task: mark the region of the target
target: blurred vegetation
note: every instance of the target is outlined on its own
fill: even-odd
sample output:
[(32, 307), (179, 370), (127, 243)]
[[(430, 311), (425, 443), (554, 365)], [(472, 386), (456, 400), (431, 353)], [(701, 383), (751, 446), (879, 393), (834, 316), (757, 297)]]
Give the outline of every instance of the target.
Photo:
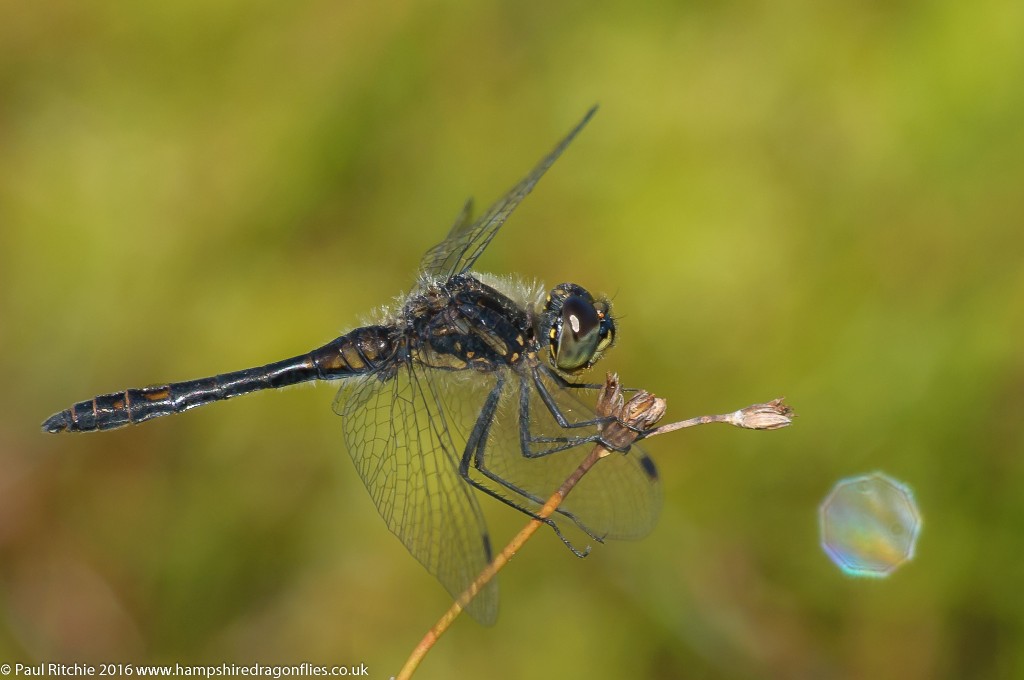
[[(1024, 3), (1008, 1), (695, 3), (220, 2), (0, 2), (0, 661), (368, 664), (374, 678), (392, 673), (447, 603), (444, 593), (385, 529), (345, 454), (329, 387), (260, 394), (124, 431), (88, 436), (43, 437), (37, 426), (50, 413), (96, 393), (258, 365), (318, 346), (409, 286), (419, 255), (442, 236), (469, 193), (485, 204), (510, 186), (597, 101), (601, 112), (514, 216), (481, 261), (483, 269), (608, 291), (621, 318), (618, 345), (601, 366), (669, 399), (669, 418), (717, 412), (784, 394), (801, 415), (795, 428), (768, 434), (709, 427), (650, 442), (664, 479), (667, 505), (657, 531), (642, 542), (608, 544), (581, 562), (544, 533), (502, 574), (503, 612), (495, 629), (462, 620), (427, 659), (421, 677), (768, 677), (901, 678), (1024, 677), (1024, 600), (1018, 593), (1024, 554), (1024, 358), (1020, 347), (1024, 324)], [(831, 564), (817, 545), (817, 506), (838, 478), (878, 469), (913, 487), (926, 521), (916, 559), (884, 582), (850, 580)], [(495, 542), (509, 537), (523, 518), (486, 502)]]

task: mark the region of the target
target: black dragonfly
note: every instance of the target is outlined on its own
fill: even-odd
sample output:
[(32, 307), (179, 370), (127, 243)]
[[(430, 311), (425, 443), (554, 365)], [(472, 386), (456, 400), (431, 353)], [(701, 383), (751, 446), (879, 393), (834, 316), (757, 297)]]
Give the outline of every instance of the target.
[[(108, 430), (264, 389), (278, 388), (306, 381), (343, 381), (332, 408), (342, 418), (345, 443), (358, 471), (387, 526), (455, 598), (493, 558), (487, 528), (473, 488), (532, 516), (600, 439), (600, 420), (590, 405), (599, 386), (576, 381), (613, 343), (616, 330), (609, 303), (573, 283), (559, 284), (546, 293), (541, 287), (469, 271), (501, 226), (594, 114), (596, 106), (532, 171), (476, 220), (469, 199), (446, 238), (423, 255), (415, 285), (401, 307), (375, 324), (357, 328), (308, 353), (262, 366), (200, 379), (121, 391), (79, 402), (47, 419), (41, 427), (49, 433)], [(636, 445), (621, 455), (608, 456), (585, 476), (548, 523), (577, 555), (583, 555), (561, 531), (566, 521), (594, 540), (639, 538), (651, 532), (662, 501), (657, 473), (652, 460)], [(491, 623), (497, 618), (497, 584), (492, 580), (466, 608), (480, 623)]]

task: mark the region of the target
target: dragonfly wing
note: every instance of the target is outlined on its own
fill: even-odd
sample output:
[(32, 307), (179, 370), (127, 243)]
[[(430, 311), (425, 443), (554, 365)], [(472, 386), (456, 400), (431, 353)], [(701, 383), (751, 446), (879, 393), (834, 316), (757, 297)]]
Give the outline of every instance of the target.
[(562, 141), (548, 154), (543, 158), (533, 170), (476, 220), (471, 220), (472, 198), (467, 202), (448, 235), (444, 240), (427, 251), (420, 263), (420, 272), (428, 277), (446, 278), (469, 270), (513, 211), (530, 192), (539, 180), (587, 123), (596, 111), (596, 106), (588, 111), (584, 117)]
[[(386, 524), (412, 554), (456, 599), (492, 559), (486, 524), (470, 486), (459, 476), (458, 465), (465, 446), (464, 428), (441, 409), (438, 390), (431, 377), (411, 364), (404, 364), (392, 376), (370, 375), (346, 381), (335, 400), (334, 409), (343, 419), (345, 441), (356, 468)], [(498, 598), (497, 583), (492, 580), (465, 609), (477, 620), (488, 625), (496, 621)]]

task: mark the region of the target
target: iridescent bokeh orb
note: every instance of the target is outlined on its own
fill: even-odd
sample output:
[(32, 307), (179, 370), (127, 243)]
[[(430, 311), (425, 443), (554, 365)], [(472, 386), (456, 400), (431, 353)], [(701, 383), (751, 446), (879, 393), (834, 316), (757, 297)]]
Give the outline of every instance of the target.
[(839, 481), (820, 506), (821, 545), (832, 561), (850, 576), (884, 578), (913, 556), (921, 525), (921, 517), (911, 492), (907, 486), (880, 472), (849, 478)]

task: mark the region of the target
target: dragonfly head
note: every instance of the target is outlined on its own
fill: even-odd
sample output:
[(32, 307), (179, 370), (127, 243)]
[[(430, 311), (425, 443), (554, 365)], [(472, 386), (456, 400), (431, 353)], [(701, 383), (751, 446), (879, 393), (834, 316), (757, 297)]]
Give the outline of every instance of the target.
[(564, 283), (551, 290), (546, 299), (544, 312), (540, 318), (539, 336), (547, 338), (553, 367), (563, 373), (574, 373), (591, 367), (613, 342), (615, 330), (614, 322), (611, 316), (609, 303), (604, 299), (595, 300), (589, 292), (576, 284)]

